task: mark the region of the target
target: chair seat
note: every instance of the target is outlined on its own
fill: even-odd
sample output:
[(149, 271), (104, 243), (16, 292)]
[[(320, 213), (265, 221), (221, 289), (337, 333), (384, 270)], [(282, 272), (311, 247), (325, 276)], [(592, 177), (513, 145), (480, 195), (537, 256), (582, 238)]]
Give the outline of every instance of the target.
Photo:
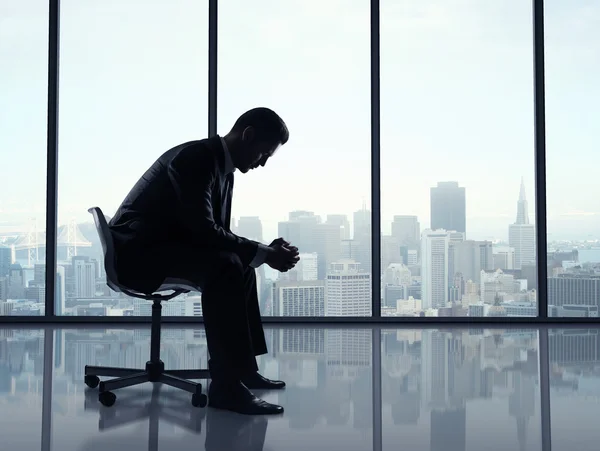
[(190, 291), (201, 292), (200, 287), (187, 280), (175, 278), (167, 278), (163, 283), (156, 291), (159, 292), (166, 291), (185, 290)]

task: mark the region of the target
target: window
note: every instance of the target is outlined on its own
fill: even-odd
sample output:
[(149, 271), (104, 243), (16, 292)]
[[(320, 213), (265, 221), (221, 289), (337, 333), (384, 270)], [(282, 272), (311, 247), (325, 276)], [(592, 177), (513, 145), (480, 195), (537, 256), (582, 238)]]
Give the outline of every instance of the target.
[[(101, 248), (96, 230), (87, 209), (93, 206), (100, 206), (108, 217), (112, 216), (128, 192), (143, 173), (162, 153), (180, 143), (205, 137), (207, 132), (207, 90), (208, 2), (191, 0), (139, 2), (133, 0), (100, 2), (64, 0), (61, 4), (59, 179), (58, 267), (60, 274), (54, 311), (60, 315), (118, 316), (150, 314), (150, 303), (119, 296), (106, 287)], [(169, 301), (163, 315), (198, 315), (197, 298), (191, 297)]]
[(381, 122), (382, 316), (537, 316), (534, 207), (534, 161), (532, 4), (515, 0), (494, 2), (433, 0), (400, 2), (385, 0), (381, 2)]
[(29, 2), (1, 2), (0, 7), (0, 104), (0, 148), (2, 152), (0, 183), (0, 315), (43, 315), (45, 294), (45, 259), (46, 181), (48, 38), (48, 2), (36, 0)]
[(599, 120), (600, 85), (595, 75), (600, 69), (598, 58), (600, 50), (599, 9), (590, 2), (566, 2), (548, 1), (545, 7), (546, 101), (548, 275), (548, 317), (597, 317), (600, 300), (600, 251), (599, 238), (600, 215), (598, 200), (593, 180), (597, 180), (597, 169), (600, 159), (597, 150), (600, 141)]
[[(298, 316), (316, 316), (323, 312), (325, 316), (371, 316), (371, 285), (359, 279), (361, 274), (370, 274), (371, 268), (370, 157), (370, 36), (369, 1), (340, 2), (307, 0), (277, 1), (260, 0), (250, 3), (240, 0), (222, 0), (219, 4), (218, 132), (225, 135), (242, 112), (257, 106), (269, 106), (282, 117), (290, 131), (290, 140), (263, 168), (246, 175), (236, 174), (233, 207), (237, 234), (268, 243), (280, 235), (299, 247), (302, 261), (292, 272), (280, 275), (263, 266), (257, 272), (262, 314), (269, 316), (283, 316), (286, 311), (298, 312)], [(296, 307), (283, 291), (308, 281), (320, 284), (325, 290), (313, 293), (302, 291), (302, 304)], [(350, 296), (341, 295), (353, 288), (358, 290)], [(316, 294), (320, 299), (303, 300)]]

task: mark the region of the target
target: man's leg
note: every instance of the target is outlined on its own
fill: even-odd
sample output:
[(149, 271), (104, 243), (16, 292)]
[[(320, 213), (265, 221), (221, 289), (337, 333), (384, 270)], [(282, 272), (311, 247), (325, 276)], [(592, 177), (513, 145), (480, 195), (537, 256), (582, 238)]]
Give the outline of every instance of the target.
[(246, 305), (249, 329), (255, 356), (266, 354), (268, 351), (263, 327), (257, 290), (256, 273), (255, 268), (247, 267), (244, 272), (244, 278), (246, 298)]
[[(202, 289), (202, 298), (203, 314), (209, 352), (211, 359), (210, 364), (211, 376), (213, 380), (233, 381), (241, 379), (244, 375), (255, 372), (259, 369), (256, 365), (254, 339), (258, 340), (259, 350), (266, 347), (264, 336), (253, 332), (257, 326), (251, 327), (247, 305), (249, 296), (246, 273), (238, 256), (232, 253), (220, 252), (214, 263), (214, 269), (204, 283)], [(256, 283), (254, 279), (254, 296), (256, 299)], [(262, 326), (259, 321), (260, 332), (262, 332)]]
[[(244, 272), (246, 296), (246, 305), (249, 330), (255, 356), (268, 353), (261, 316), (257, 290), (256, 277), (256, 273), (253, 268), (247, 267)], [(281, 389), (285, 387), (285, 382), (278, 380), (271, 380), (264, 377), (256, 371), (243, 376), (242, 381), (248, 388), (255, 389)]]

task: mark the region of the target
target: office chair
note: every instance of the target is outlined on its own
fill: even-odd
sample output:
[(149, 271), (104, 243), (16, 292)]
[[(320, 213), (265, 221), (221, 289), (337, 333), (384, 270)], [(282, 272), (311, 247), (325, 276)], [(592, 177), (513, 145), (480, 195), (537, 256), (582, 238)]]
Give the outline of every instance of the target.
[[(140, 293), (125, 286), (119, 282), (116, 269), (113, 238), (105, 217), (100, 208), (94, 207), (88, 210), (93, 216), (103, 250), (107, 284), (112, 290), (126, 294), (133, 297), (152, 301), (151, 342), (150, 341), (151, 356), (144, 369), (85, 366), (85, 382), (88, 387), (93, 388), (99, 387), (99, 402), (108, 407), (113, 405), (116, 400), (116, 396), (111, 390), (138, 385), (147, 382), (158, 382), (184, 390), (192, 394), (192, 405), (196, 407), (205, 407), (207, 403), (207, 396), (202, 393), (202, 384), (194, 382), (187, 379), (209, 379), (209, 369), (187, 370), (165, 370), (164, 363), (160, 358), (161, 312), (162, 308), (161, 302), (169, 300), (181, 294), (201, 290), (189, 281), (178, 279), (166, 279), (155, 293)], [(99, 376), (115, 377), (116, 378), (100, 382)], [(166, 291), (173, 291), (168, 294), (159, 294)]]

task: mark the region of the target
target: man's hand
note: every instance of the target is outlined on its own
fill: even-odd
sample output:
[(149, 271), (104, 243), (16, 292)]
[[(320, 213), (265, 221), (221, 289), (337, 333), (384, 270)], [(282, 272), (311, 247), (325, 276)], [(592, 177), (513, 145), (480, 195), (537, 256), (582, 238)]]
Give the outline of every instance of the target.
[(297, 247), (293, 246), (288, 242), (284, 239), (280, 237), (274, 240), (273, 241), (269, 246), (269, 247), (273, 248), (278, 246), (282, 246), (290, 250), (295, 252), (297, 256), (299, 253), (299, 251)]
[(282, 238), (278, 238), (269, 245), (269, 250), (265, 262), (272, 268), (281, 272), (285, 272), (293, 268), (299, 260), (299, 253), (297, 248), (293, 246)]

